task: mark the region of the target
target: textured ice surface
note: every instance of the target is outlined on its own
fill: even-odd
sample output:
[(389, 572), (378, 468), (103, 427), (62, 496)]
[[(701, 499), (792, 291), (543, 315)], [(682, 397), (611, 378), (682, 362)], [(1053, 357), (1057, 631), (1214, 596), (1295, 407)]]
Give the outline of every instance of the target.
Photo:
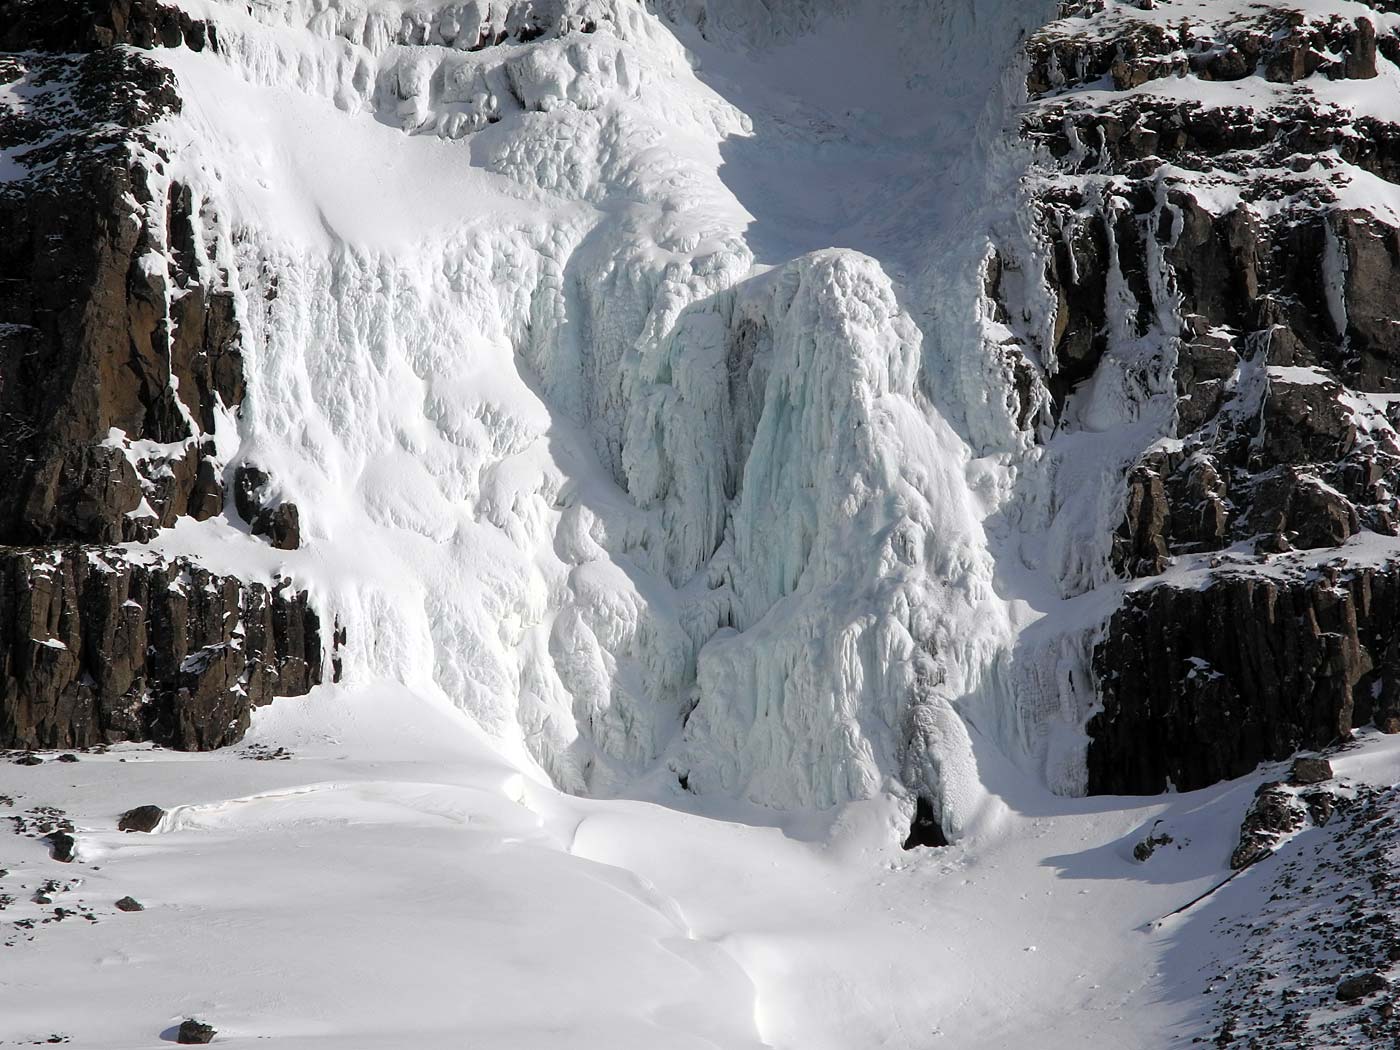
[[(825, 807), (887, 791), (928, 793), (955, 835), (992, 812), (973, 754), (980, 735), (1059, 791), (1081, 786), (1087, 659), (1106, 599), (1068, 601), (1108, 580), (1107, 545), (1123, 465), (1161, 429), (1166, 372), (1126, 339), (1071, 412), (1084, 425), (1047, 449), (1017, 427), (1013, 377), (982, 289), (991, 243), (1025, 243), (1014, 189), (1031, 161), (1015, 140), (1019, 38), (1052, 15), (1054, 4), (823, 0), (774, 8), (746, 3), (498, 5), (187, 1), (219, 26), (220, 53), (160, 52), (177, 72), (187, 106), (166, 128), (174, 175), (197, 188), (239, 289), (250, 379), (235, 458), (260, 464), (302, 509), (305, 550), (273, 558), (230, 529), (182, 527), (162, 541), (238, 565), (290, 566), (349, 631), (348, 675), (389, 677), (452, 700), (507, 749), (530, 756), (567, 790), (611, 795), (668, 770), (692, 787), (776, 807)], [(1027, 281), (1024, 316), (1045, 318), (1044, 290)]]

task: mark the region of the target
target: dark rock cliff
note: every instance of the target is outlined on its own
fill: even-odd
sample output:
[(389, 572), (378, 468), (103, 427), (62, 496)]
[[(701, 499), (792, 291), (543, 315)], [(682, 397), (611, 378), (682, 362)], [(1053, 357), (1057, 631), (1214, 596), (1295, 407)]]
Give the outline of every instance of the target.
[[(0, 80), (14, 88), (0, 110), (0, 145), (21, 173), (0, 184), (0, 492), (0, 719), (0, 746), (80, 746), (119, 739), (153, 739), (184, 748), (218, 747), (236, 740), (247, 727), (250, 709), (278, 695), (301, 695), (321, 679), (319, 624), (304, 595), (212, 575), (191, 563), (122, 556), (106, 545), (145, 541), (184, 515), (201, 521), (225, 513), (228, 465), (218, 457), (214, 434), (244, 396), (242, 342), (235, 295), (211, 244), (219, 219), (211, 204), (171, 177), (152, 125), (182, 105), (171, 73), (133, 48), (218, 46), (213, 28), (149, 0), (0, 0)], [(300, 542), (296, 507), (246, 508), (237, 500), (255, 531), (290, 549)]]
[[(1149, 398), (1160, 375), (1177, 397), (1171, 420), (1125, 472), (1121, 518), (1108, 555), (1111, 569), (1133, 585), (1104, 631), (1094, 656), (1100, 710), (1088, 723), (1091, 792), (1150, 792), (1201, 787), (1301, 749), (1327, 746), (1368, 721), (1400, 730), (1394, 703), (1400, 630), (1400, 566), (1388, 561), (1362, 568), (1327, 552), (1366, 532), (1394, 537), (1400, 524), (1400, 408), (1391, 395), (1400, 392), (1400, 230), (1386, 212), (1366, 210), (1348, 190), (1363, 178), (1400, 184), (1400, 126), (1326, 101), (1320, 83), (1372, 80), (1400, 59), (1400, 39), (1367, 17), (1325, 17), (1267, 4), (1222, 24), (1159, 17), (1150, 1), (1131, 6), (1089, 2), (1061, 5), (1072, 19), (1052, 24), (1028, 42), (1030, 102), (1023, 129), (1042, 161), (1029, 198), (1054, 311), (1048, 345), (1023, 340), (1052, 428), (1074, 427), (1073, 400), (1113, 355)], [(1230, 93), (1175, 88), (1194, 81), (1250, 84), (1255, 108), (1229, 105)], [(1193, 570), (1189, 584), (1161, 577), (1173, 568)], [(1026, 263), (998, 258), (994, 275)]]
[(1152, 793), (1170, 786), (1187, 791), (1250, 772), (1262, 759), (1282, 759), (1302, 749), (1323, 747), (1348, 738), (1354, 725), (1372, 722), (1391, 732), (1400, 730), (1400, 564), (1356, 569), (1336, 567), (1275, 579), (1247, 573), (1223, 573), (1202, 589), (1157, 585), (1131, 593), (1115, 615), (1094, 659), (1103, 710), (1091, 723), (1090, 782), (1099, 792)]
[(322, 677), (319, 621), (304, 592), (294, 592), (285, 581), (272, 589), (213, 574), (187, 559), (145, 565), (115, 553), (74, 547), (38, 550), (0, 549), (0, 740), (10, 747), (74, 748), (128, 740), (151, 740), (180, 749), (209, 749), (236, 742), (248, 728), (251, 710), (279, 696), (303, 694)]

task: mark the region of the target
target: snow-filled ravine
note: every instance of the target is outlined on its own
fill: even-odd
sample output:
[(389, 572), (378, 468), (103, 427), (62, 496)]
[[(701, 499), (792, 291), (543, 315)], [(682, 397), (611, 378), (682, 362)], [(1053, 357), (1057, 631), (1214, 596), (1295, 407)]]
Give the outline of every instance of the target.
[[(991, 245), (1025, 238), (1017, 188), (1033, 159), (1015, 131), (1026, 78), (1018, 46), (1057, 12), (1052, 0), (182, 0), (176, 6), (217, 27), (219, 48), (151, 51), (176, 74), (182, 112), (161, 123), (152, 215), (176, 183), (193, 190), (200, 271), (235, 291), (249, 392), (215, 435), (223, 463), (257, 465), (300, 511), (302, 549), (276, 551), (232, 517), (180, 522), (147, 547), (251, 580), (289, 575), (345, 638), (342, 681), (259, 711), (244, 746), (203, 756), (130, 745), (35, 766), (0, 764), (0, 818), (54, 807), (76, 826), (78, 857), (61, 866), (35, 837), (0, 837), (1, 915), (0, 1045), (65, 1036), (75, 1047), (155, 1047), (187, 1016), (208, 1019), (230, 1046), (516, 1050), (1155, 1048), (1215, 1033), (1203, 996), (1219, 953), (1212, 908), (1245, 911), (1273, 891), (1269, 864), (1258, 865), (1193, 910), (1159, 921), (1221, 882), (1259, 774), (1191, 795), (1084, 799), (1089, 660), (1097, 632), (1121, 591), (1107, 563), (1126, 464), (1161, 432), (1175, 392), (1099, 382), (1084, 422), (1045, 446), (1018, 425), (1014, 379), (989, 349), (1005, 337), (984, 296)], [(1342, 777), (1387, 784), (1400, 776), (1400, 744), (1370, 736), (1335, 763)], [(903, 852), (917, 796), (932, 800), (951, 847)], [(152, 835), (115, 832), (119, 812), (149, 802), (171, 811)], [(532, 11), (564, 32), (476, 46)], [(1161, 820), (1174, 842), (1145, 865), (1132, 852)]]

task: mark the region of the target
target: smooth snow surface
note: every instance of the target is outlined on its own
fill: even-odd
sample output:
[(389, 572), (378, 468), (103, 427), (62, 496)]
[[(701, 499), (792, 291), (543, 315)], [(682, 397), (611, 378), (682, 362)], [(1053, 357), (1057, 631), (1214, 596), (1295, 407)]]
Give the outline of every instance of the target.
[[(5, 938), (0, 1039), (6, 1044), (64, 1034), (75, 1048), (153, 1048), (187, 1015), (214, 1023), (220, 1045), (491, 1050), (669, 1048), (844, 1050), (873, 1047), (1157, 1049), (1214, 1032), (1200, 1009), (1220, 951), (1210, 932), (1217, 913), (1249, 912), (1272, 887), (1277, 861), (1259, 863), (1198, 909), (1156, 922), (1223, 880), (1239, 817), (1270, 770), (1208, 791), (1145, 800), (1056, 798), (1032, 789), (1000, 762), (987, 763), (1009, 806), (996, 832), (945, 849), (903, 853), (890, 837), (896, 809), (883, 801), (854, 804), (838, 814), (778, 817), (733, 802), (688, 803), (677, 788), (655, 802), (590, 800), (564, 794), (509, 765), (454, 713), (387, 684), (331, 689), (260, 711), (245, 745), (207, 756), (131, 747), (35, 767), (0, 764), (0, 813), (59, 807), (77, 826), (78, 858), (62, 865), (36, 839), (4, 837)], [(1396, 740), (1376, 737), (1334, 763), (1342, 779), (1389, 784), (1400, 776)], [(118, 813), (151, 802), (171, 811), (152, 835), (115, 831)], [(1174, 837), (1146, 865), (1133, 859), (1132, 848), (1150, 833)], [(146, 908), (128, 915), (112, 905), (130, 895)], [(30, 899), (51, 878), (47, 905)], [(287, 760), (250, 760), (282, 748)]]

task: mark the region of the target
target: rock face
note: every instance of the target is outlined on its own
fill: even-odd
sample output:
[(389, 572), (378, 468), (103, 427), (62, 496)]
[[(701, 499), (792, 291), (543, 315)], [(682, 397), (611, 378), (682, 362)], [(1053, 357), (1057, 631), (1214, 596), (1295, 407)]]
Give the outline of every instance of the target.
[(265, 499), (265, 490), (271, 479), (267, 473), (251, 465), (243, 465), (236, 470), (234, 488), (235, 504), (241, 517), (251, 526), (254, 534), (267, 537), (270, 543), (278, 549), (293, 550), (300, 546), (300, 521), (298, 508), (294, 504), (284, 502), (272, 504)]
[[(0, 747), (76, 747), (112, 741), (153, 739), (180, 748), (218, 747), (241, 737), (251, 709), (277, 695), (303, 694), (321, 678), (319, 623), (304, 594), (215, 576), (191, 562), (120, 556), (100, 545), (146, 540), (184, 515), (200, 521), (224, 513), (227, 463), (216, 450), (244, 393), (241, 333), (235, 295), (219, 255), (218, 215), (188, 187), (172, 179), (148, 125), (181, 109), (172, 74), (129, 47), (217, 48), (213, 28), (149, 0), (88, 0), (76, 3), (0, 0), (0, 80), (12, 88), (0, 107), (0, 141), (25, 172), (0, 184), (0, 446), (0, 593)], [(260, 515), (254, 529), (286, 549), (300, 543), (296, 506), (283, 504)]]
[(200, 279), (207, 250), (197, 242), (200, 202), (161, 173), (161, 160), (142, 129), (181, 106), (170, 73), (130, 50), (106, 48), (77, 56), (27, 53), (0, 56), (0, 77), (30, 96), (26, 106), (0, 109), (0, 143), (24, 149), (20, 161), (36, 174), (0, 185), (0, 318), (0, 347), (6, 363), (0, 401), (5, 440), (0, 443), (0, 482), (12, 496), (0, 509), (0, 541), (11, 544), (140, 540), (183, 515), (207, 519), (223, 510), (221, 471), (212, 454), (216, 416), (243, 396), (241, 354), (232, 294)]
[[(1265, 3), (1227, 21), (1161, 18), (1150, 4), (1062, 4), (1072, 21), (1054, 23), (1028, 41), (1030, 103), (1023, 130), (1042, 158), (1027, 201), (1042, 244), (1040, 259), (995, 259), (997, 274), (1043, 272), (1053, 315), (1037, 337), (1026, 306), (991, 288), (1022, 347), (1054, 429), (1095, 428), (1107, 410), (1134, 426), (1140, 450), (1128, 464), (1107, 568), (1132, 585), (1103, 631), (1094, 656), (1099, 712), (1088, 722), (1090, 792), (1143, 792), (1195, 788), (1342, 738), (1367, 720), (1399, 730), (1397, 563), (1385, 558), (1362, 565), (1326, 553), (1366, 533), (1393, 538), (1400, 520), (1400, 443), (1393, 394), (1400, 391), (1400, 329), (1392, 319), (1400, 293), (1400, 229), (1392, 212), (1364, 208), (1347, 189), (1356, 179), (1400, 183), (1400, 127), (1358, 101), (1340, 105), (1325, 84), (1373, 79), (1400, 59), (1400, 37), (1367, 16), (1323, 16)], [(1190, 569), (1190, 583), (1159, 579), (1169, 568)], [(1232, 82), (1259, 105), (1230, 105)], [(1214, 81), (1209, 94), (1178, 85)]]
[(1353, 726), (1374, 720), (1384, 727), (1400, 717), (1400, 570), (1390, 564), (1379, 568), (1336, 569), (1276, 580), (1246, 573), (1222, 574), (1201, 590), (1159, 585), (1130, 593), (1114, 617), (1095, 657), (1102, 709), (1090, 722), (1089, 776), (1093, 790), (1109, 793), (1155, 793), (1171, 785), (1187, 791), (1248, 772), (1262, 760), (1281, 760), (1301, 749), (1323, 747), (1348, 737)]
[(0, 554), (0, 735), (8, 746), (56, 748), (90, 746), (122, 740), (154, 740), (171, 747), (194, 750), (224, 746), (239, 740), (248, 727), (251, 710), (276, 696), (303, 695), (321, 676), (320, 624), (305, 595), (284, 584), (274, 589), (214, 575), (188, 560), (148, 566), (90, 549), (72, 548), (50, 552), (12, 551)]

